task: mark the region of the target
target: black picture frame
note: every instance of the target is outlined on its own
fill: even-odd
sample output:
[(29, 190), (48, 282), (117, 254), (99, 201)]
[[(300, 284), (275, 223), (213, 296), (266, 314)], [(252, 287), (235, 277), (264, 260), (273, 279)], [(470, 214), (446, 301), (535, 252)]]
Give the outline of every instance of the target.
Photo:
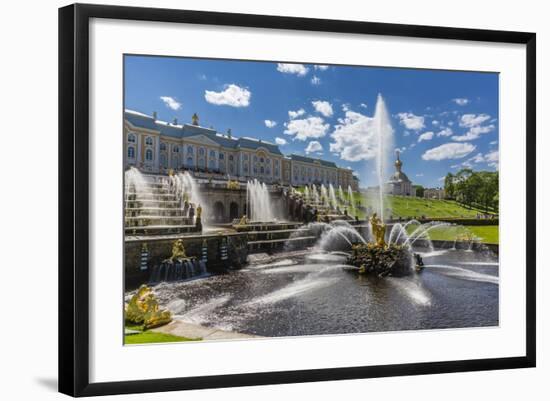
[[(536, 33), (486, 30), (318, 19), (132, 7), (74, 4), (59, 9), (59, 306), (59, 391), (72, 396), (87, 396), (227, 387), (366, 378), (535, 367), (536, 362), (536, 268), (536, 187), (536, 152)], [(89, 23), (91, 18), (149, 21), (328, 32), (524, 44), (526, 48), (526, 130), (527, 136), (526, 251), (526, 352), (524, 356), (518, 357), (354, 367), (194, 377), (95, 383), (89, 382), (89, 225), (88, 221), (89, 211), (89, 115)]]

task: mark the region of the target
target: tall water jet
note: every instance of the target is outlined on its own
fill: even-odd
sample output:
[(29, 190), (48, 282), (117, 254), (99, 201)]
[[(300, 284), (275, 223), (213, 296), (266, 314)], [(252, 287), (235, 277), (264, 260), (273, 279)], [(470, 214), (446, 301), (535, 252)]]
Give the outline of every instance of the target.
[[(195, 209), (200, 205), (203, 211), (201, 216), (212, 216), (209, 212), (208, 207), (201, 195), (199, 185), (192, 175), (187, 171), (170, 177), (173, 183), (173, 187), (176, 195), (176, 199), (180, 202), (180, 206), (183, 210), (186, 201), (193, 205)], [(202, 221), (204, 227), (204, 220), (203, 222)]]
[(332, 184), (333, 183), (329, 184), (329, 190), (330, 204), (332, 208), (336, 209), (337, 205), (337, 201), (334, 188)]
[(308, 187), (307, 184), (304, 188), (304, 193), (305, 201), (308, 202), (309, 202), (310, 198), (310, 192)]
[(323, 204), (324, 207), (329, 207), (329, 198), (327, 188), (323, 185), (325, 184), (321, 184), (321, 197)]
[(351, 186), (348, 185), (348, 189), (349, 207), (349, 212), (355, 214), (355, 210), (356, 208), (355, 204), (353, 191), (351, 187)]
[(320, 200), (319, 193), (316, 188), (315, 184), (312, 184), (312, 192), (314, 201), (316, 205), (318, 205)]
[(275, 220), (272, 206), (269, 192), (265, 183), (261, 183), (256, 178), (252, 181), (248, 181), (247, 186), (248, 212), (249, 211), (248, 216), (250, 220), (257, 222), (267, 222)]
[(339, 184), (338, 191), (338, 195), (340, 199), (341, 202), (344, 202), (345, 198), (344, 197), (344, 193), (342, 188)]
[(125, 200), (128, 201), (135, 200), (139, 200), (143, 198), (145, 193), (149, 191), (148, 187), (147, 182), (144, 177), (138, 169), (134, 167), (130, 167), (129, 169), (125, 171), (124, 177), (125, 185)]
[(374, 139), (376, 142), (376, 151), (375, 155), (376, 171), (378, 183), (378, 210), (380, 218), (384, 221), (384, 196), (385, 184), (389, 162), (389, 155), (393, 147), (393, 131), (390, 120), (389, 114), (383, 98), (380, 93), (378, 96), (373, 119)]

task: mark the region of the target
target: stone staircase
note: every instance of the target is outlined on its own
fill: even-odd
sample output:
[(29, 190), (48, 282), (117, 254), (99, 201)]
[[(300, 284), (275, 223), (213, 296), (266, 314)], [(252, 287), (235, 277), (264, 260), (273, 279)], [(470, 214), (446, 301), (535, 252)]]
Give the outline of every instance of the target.
[(165, 176), (143, 174), (144, 182), (138, 186), (134, 184), (127, 184), (125, 191), (124, 211), (125, 215), (125, 235), (166, 235), (188, 233), (195, 231), (194, 222), (183, 213), (183, 200), (175, 192), (174, 186), (170, 184), (170, 178)]

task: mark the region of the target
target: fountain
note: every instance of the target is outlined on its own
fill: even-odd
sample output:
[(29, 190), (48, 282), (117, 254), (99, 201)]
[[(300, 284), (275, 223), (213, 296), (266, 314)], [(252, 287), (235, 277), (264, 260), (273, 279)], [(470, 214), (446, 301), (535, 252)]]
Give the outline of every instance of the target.
[(348, 190), (349, 206), (349, 214), (353, 215), (354, 213), (355, 215), (355, 209), (356, 209), (354, 197), (353, 192), (351, 186), (348, 186)]
[(377, 143), (375, 156), (376, 170), (378, 185), (378, 209), (381, 220), (384, 221), (384, 203), (385, 199), (384, 190), (388, 167), (389, 154), (393, 146), (393, 129), (390, 120), (389, 113), (386, 107), (385, 102), (380, 93), (377, 98), (377, 100), (373, 121), (374, 137)]
[(262, 183), (256, 179), (247, 182), (247, 194), (248, 214), (249, 219), (253, 222), (273, 222), (275, 219), (268, 189), (265, 183)]
[(336, 197), (334, 188), (332, 184), (333, 183), (329, 184), (329, 190), (330, 204), (333, 209), (336, 209), (338, 205), (338, 203)]

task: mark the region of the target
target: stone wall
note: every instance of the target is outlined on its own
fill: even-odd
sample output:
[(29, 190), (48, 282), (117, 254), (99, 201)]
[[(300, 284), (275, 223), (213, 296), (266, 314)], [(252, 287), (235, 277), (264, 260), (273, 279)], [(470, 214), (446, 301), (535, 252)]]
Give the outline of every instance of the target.
[[(125, 257), (124, 261), (125, 275), (125, 282), (127, 286), (134, 286), (148, 282), (152, 269), (171, 256), (173, 243), (177, 239), (182, 238), (187, 256), (201, 259), (203, 255), (203, 249), (205, 245), (207, 252), (207, 258), (206, 267), (208, 272), (218, 272), (228, 268), (240, 268), (246, 261), (247, 255), (246, 234), (232, 234), (230, 235), (211, 235), (180, 237), (157, 239), (134, 239), (125, 241)], [(224, 243), (227, 244), (228, 258), (224, 261), (221, 256), (221, 248)], [(142, 258), (142, 250), (146, 248), (146, 257)], [(142, 270), (142, 264), (147, 268)]]

